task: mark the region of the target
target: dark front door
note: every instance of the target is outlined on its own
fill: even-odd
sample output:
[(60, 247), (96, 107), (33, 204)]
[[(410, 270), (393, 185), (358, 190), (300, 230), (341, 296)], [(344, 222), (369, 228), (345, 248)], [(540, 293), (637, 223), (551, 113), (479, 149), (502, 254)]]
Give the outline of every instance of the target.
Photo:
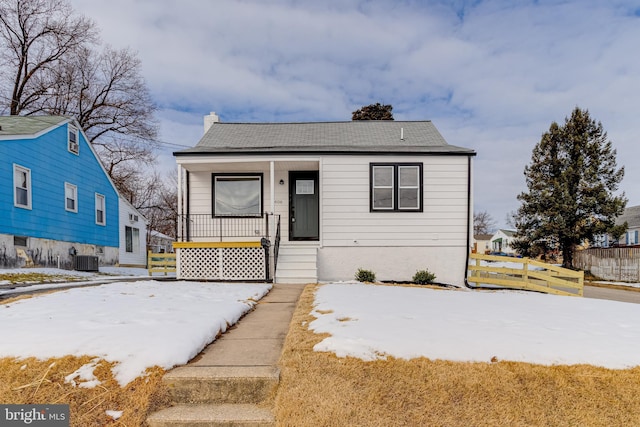
[(289, 204), (290, 208), (289, 223), (289, 240), (319, 240), (319, 182), (317, 171), (291, 171), (289, 174)]

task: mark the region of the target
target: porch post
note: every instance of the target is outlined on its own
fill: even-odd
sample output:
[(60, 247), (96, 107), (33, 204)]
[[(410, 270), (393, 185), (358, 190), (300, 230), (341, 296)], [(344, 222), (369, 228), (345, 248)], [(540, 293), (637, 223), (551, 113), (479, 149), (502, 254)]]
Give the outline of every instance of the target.
[(182, 213), (183, 209), (182, 204), (182, 168), (180, 164), (177, 164), (177, 183), (178, 187), (177, 198), (178, 227), (176, 239), (182, 239), (183, 229), (182, 230), (183, 224)]
[(274, 220), (270, 222), (269, 226), (272, 230), (267, 230), (270, 236), (275, 236), (275, 174), (274, 161), (270, 161), (270, 210)]

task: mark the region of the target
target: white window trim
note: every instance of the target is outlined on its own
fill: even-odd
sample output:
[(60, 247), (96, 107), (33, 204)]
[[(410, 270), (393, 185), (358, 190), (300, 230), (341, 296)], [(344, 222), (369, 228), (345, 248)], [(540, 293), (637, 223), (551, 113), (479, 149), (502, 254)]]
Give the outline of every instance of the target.
[[(140, 251), (140, 229), (136, 227), (125, 226), (125, 253), (138, 254)], [(131, 244), (131, 248), (128, 247), (127, 242), (127, 231), (130, 230)]]
[[(65, 182), (64, 189), (64, 202), (65, 210), (71, 212), (77, 213), (78, 211), (78, 197), (77, 186), (67, 182)], [(73, 191), (74, 209), (69, 209), (67, 206), (67, 189), (71, 189)]]
[(402, 198), (398, 197), (398, 210), (414, 210), (419, 209), (420, 205), (420, 167), (417, 165), (398, 165), (398, 175), (402, 169), (415, 169), (417, 178), (415, 185), (403, 186), (400, 179), (398, 179), (398, 192), (404, 189), (408, 189), (415, 190), (416, 194), (416, 202), (417, 206), (401, 206), (400, 202)]
[[(106, 199), (104, 195), (97, 193), (95, 193), (95, 214), (96, 224), (98, 225), (102, 225), (102, 226), (106, 225)], [(102, 216), (103, 220), (101, 221), (98, 220), (98, 215), (99, 207), (103, 208), (102, 209)], [(102, 203), (99, 202), (101, 199)]]
[[(68, 125), (68, 141), (67, 148), (68, 146), (68, 151), (75, 155), (79, 155), (79, 133), (78, 129), (74, 126), (70, 125)], [(75, 152), (72, 148), (71, 134), (75, 134)]]
[[(20, 208), (31, 210), (32, 208), (32, 194), (31, 169), (21, 166), (17, 164), (13, 164), (13, 196), (14, 206)], [(16, 171), (24, 172), (26, 173), (27, 179), (26, 187), (27, 193), (27, 205), (17, 204), (17, 192), (16, 190), (18, 186), (16, 180)]]
[[(376, 211), (384, 211), (386, 210), (391, 211), (395, 210), (395, 199), (394, 195), (395, 181), (394, 167), (391, 165), (373, 165), (373, 172), (372, 193), (371, 197), (374, 198), (376, 189), (391, 189), (391, 206), (387, 207), (372, 207)], [(386, 186), (379, 185), (375, 185), (375, 175), (377, 169), (381, 170), (386, 169), (391, 170), (391, 184)], [(372, 206), (375, 206), (375, 198), (372, 202)]]

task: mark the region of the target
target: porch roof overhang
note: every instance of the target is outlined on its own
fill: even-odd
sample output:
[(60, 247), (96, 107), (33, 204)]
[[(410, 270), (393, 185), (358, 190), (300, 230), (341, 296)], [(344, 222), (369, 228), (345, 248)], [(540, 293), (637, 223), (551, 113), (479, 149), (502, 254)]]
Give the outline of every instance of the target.
[(317, 156), (272, 156), (226, 156), (222, 157), (212, 156), (205, 157), (201, 156), (182, 156), (177, 159), (177, 164), (186, 170), (192, 172), (205, 171), (209, 171), (220, 165), (239, 164), (252, 164), (257, 165), (262, 164), (266, 169), (270, 169), (272, 162), (275, 170), (282, 170), (297, 169), (295, 165), (306, 164), (310, 163), (319, 164), (321, 158)]

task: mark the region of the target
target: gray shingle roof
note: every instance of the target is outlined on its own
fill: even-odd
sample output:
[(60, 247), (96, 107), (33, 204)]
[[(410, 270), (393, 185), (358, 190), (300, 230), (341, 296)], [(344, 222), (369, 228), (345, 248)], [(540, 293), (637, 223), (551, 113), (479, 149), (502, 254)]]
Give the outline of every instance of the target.
[(350, 121), (344, 122), (274, 123), (214, 123), (194, 148), (178, 151), (174, 155), (250, 153), (315, 153), (434, 153), (475, 155), (474, 150), (449, 145), (430, 121)]
[(624, 211), (622, 215), (617, 218), (615, 222), (618, 225), (622, 225), (626, 220), (629, 228), (636, 228), (640, 227), (640, 206), (635, 206), (627, 207)]
[(69, 120), (69, 117), (59, 116), (0, 116), (0, 136), (23, 136), (34, 135), (61, 123), (64, 121)]

